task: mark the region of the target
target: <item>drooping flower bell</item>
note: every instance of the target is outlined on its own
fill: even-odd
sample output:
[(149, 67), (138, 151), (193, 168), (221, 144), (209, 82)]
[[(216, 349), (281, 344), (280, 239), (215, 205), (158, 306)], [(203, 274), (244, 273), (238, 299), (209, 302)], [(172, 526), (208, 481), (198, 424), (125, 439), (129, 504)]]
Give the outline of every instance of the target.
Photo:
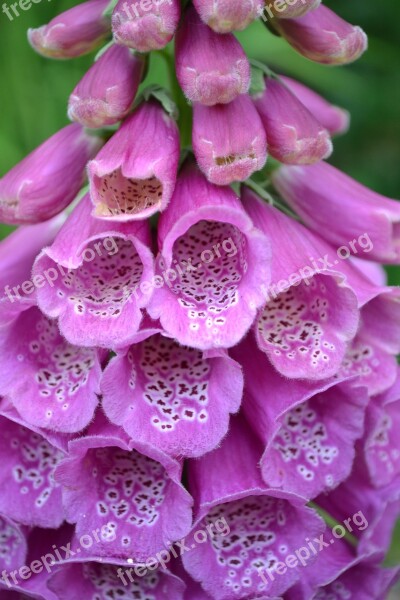
[(174, 119), (166, 114), (158, 101), (152, 100), (141, 104), (123, 123), (120, 129), (115, 133), (98, 154), (88, 165), (91, 198), (95, 208), (93, 213), (96, 217), (113, 221), (128, 221), (148, 218), (159, 210), (164, 210), (169, 202), (175, 186), (179, 157), (179, 133)]
[(253, 323), (257, 310), (263, 304), (262, 284), (268, 285), (270, 278), (270, 247), (268, 238), (255, 228), (236, 195), (230, 188), (210, 184), (190, 160), (184, 166), (179, 176), (170, 207), (159, 217), (158, 238), (159, 253), (156, 264), (157, 282), (148, 309), (150, 316), (155, 319), (160, 319), (162, 327), (181, 344), (204, 350), (232, 346), (238, 342)]
[(232, 31), (245, 29), (248, 25), (260, 15), (264, 7), (264, 0), (231, 0), (228, 2), (225, 0), (194, 0), (194, 5), (202, 20), (215, 31), (219, 33), (227, 33)]
[(188, 100), (210, 106), (217, 104), (225, 104), (230, 102), (239, 95), (247, 92), (250, 84), (250, 66), (246, 54), (237, 39), (230, 33), (222, 35), (216, 33), (201, 21), (194, 8), (190, 6), (186, 12), (182, 23), (175, 38), (176, 66), (176, 72), (178, 80)]
[(269, 153), (276, 159), (283, 163), (292, 164), (311, 164), (328, 157), (332, 151), (332, 145), (329, 133), (324, 127), (284, 84), (278, 78), (268, 77), (264, 80), (265, 89), (263, 93), (256, 94), (253, 98), (254, 103), (260, 116), (266, 132)]
[(369, 399), (364, 387), (353, 387), (343, 375), (321, 381), (291, 381), (277, 372), (264, 354), (258, 350), (251, 334), (230, 352), (243, 367), (246, 384), (242, 407), (243, 412), (252, 430), (265, 446), (260, 460), (261, 476), (267, 485), (311, 500), (324, 491), (330, 491), (350, 475), (355, 454), (354, 447), (356, 440), (362, 437), (365, 409)]
[(74, 89), (70, 96), (68, 106), (68, 115), (71, 120), (78, 122), (83, 126), (97, 128), (114, 124), (126, 117), (131, 107), (143, 74), (145, 62), (141, 56), (133, 53), (128, 48), (112, 45), (96, 61)]
[(0, 330), (0, 355), (3, 366), (0, 376), (0, 394), (8, 397), (27, 423), (60, 432), (78, 432), (88, 425), (92, 418), (98, 402), (99, 386), (101, 370), (101, 358), (105, 356), (94, 348), (83, 348), (69, 344), (59, 333), (57, 322), (46, 317), (35, 306), (23, 311), (11, 326)]
[(331, 104), (316, 92), (298, 81), (286, 76), (280, 75), (279, 77), (289, 89), (312, 114), (332, 135), (344, 133), (348, 130), (350, 122), (350, 114), (345, 110)]
[(63, 210), (75, 198), (82, 186), (85, 178), (85, 167), (88, 160), (92, 158), (101, 145), (100, 139), (87, 134), (79, 124), (71, 124), (62, 129), (48, 139), (2, 177), (0, 181), (0, 217), (2, 222), (14, 224), (36, 223), (49, 219)]
[(121, 568), (107, 563), (85, 562), (86, 563), (67, 564), (58, 569), (49, 580), (48, 586), (56, 595), (57, 600), (70, 600), (73, 593), (75, 597), (90, 598), (94, 597), (103, 598), (122, 598), (126, 597), (137, 598), (153, 598), (159, 600), (184, 600), (184, 592), (185, 586), (181, 580), (165, 570), (154, 570), (143, 576), (137, 577), (132, 567)]
[[(194, 548), (182, 556), (184, 567), (195, 580), (200, 581), (203, 588), (214, 600), (247, 599), (253, 597), (276, 597), (283, 593), (300, 578), (307, 578), (307, 569), (299, 563), (281, 576), (275, 571), (292, 549), (299, 548), (303, 543), (305, 534), (310, 537), (321, 535), (325, 526), (314, 510), (305, 506), (305, 502), (299, 497), (266, 487), (260, 476), (258, 466), (261, 449), (258, 439), (251, 435), (244, 420), (239, 417), (232, 420), (230, 432), (219, 448), (197, 460), (191, 460), (188, 467), (189, 489), (195, 500), (194, 528), (187, 538), (188, 546)], [(225, 521), (225, 529), (219, 527), (207, 544), (196, 544), (196, 530), (209, 530), (218, 521)], [(309, 563), (312, 567), (313, 558)]]
[[(210, 182), (220, 185), (227, 185), (236, 181), (243, 181), (262, 168), (267, 160), (267, 141), (261, 120), (249, 97), (245, 94), (239, 96), (230, 103), (211, 106), (205, 106), (196, 102), (193, 107), (193, 120), (192, 141), (194, 153), (199, 166)], [(241, 122), (241, 129), (237, 124)]]
[(180, 0), (148, 0), (130, 3), (125, 0), (118, 0), (112, 15), (112, 29), (115, 42), (141, 52), (147, 52), (164, 48), (172, 39), (177, 28), (180, 16)]
[(58, 59), (64, 59), (73, 58), (89, 52), (98, 47), (110, 32), (110, 19), (105, 12), (111, 0), (88, 0), (58, 15), (47, 24), (37, 29), (28, 29), (28, 36), (29, 42), (36, 51), (46, 57)]
[(33, 276), (45, 275), (47, 284), (37, 289), (37, 299), (40, 309), (50, 318), (58, 318), (61, 333), (72, 344), (88, 347), (93, 346), (118, 348), (126, 346), (135, 335), (143, 316), (141, 311), (148, 303), (150, 297), (145, 285), (153, 279), (153, 256), (149, 248), (150, 242), (148, 223), (114, 223), (112, 227), (106, 222), (92, 217), (90, 200), (87, 194), (76, 207), (62, 228), (51, 246), (43, 249), (34, 263)]
[(298, 223), (273, 207), (262, 201), (245, 186), (242, 195), (245, 207), (251, 217), (270, 238), (272, 243), (272, 273), (271, 286), (263, 286), (265, 302), (264, 308), (259, 312), (255, 326), (258, 345), (267, 355), (277, 370), (289, 378), (325, 379), (337, 373), (345, 354), (347, 345), (355, 336), (359, 321), (358, 301), (354, 291), (338, 268), (321, 269), (309, 266), (312, 258), (316, 260), (325, 256), (331, 250)]
[(358, 59), (367, 48), (367, 36), (360, 27), (349, 24), (326, 6), (321, 5), (300, 18), (292, 19), (275, 19), (272, 24), (282, 36), (303, 56), (319, 63), (333, 65), (341, 65), (350, 63)]
[(356, 244), (361, 232), (360, 226), (373, 242), (358, 252), (357, 257), (388, 263), (400, 264), (400, 204), (367, 188), (327, 163), (322, 163), (307, 167), (280, 167), (272, 176), (274, 185), (285, 200), (301, 218), (308, 228), (318, 232), (330, 242), (339, 246), (345, 243)]
[(181, 484), (182, 463), (169, 457), (161, 451), (142, 443), (132, 441), (119, 429), (101, 419), (95, 421), (84, 437), (69, 443), (69, 456), (58, 465), (54, 478), (62, 487), (64, 504), (68, 521), (76, 524), (76, 536), (105, 527), (109, 530), (109, 538), (99, 541), (94, 549), (100, 560), (130, 558), (132, 563), (145, 563), (147, 559), (184, 537), (190, 530), (192, 518), (191, 512), (192, 498)]

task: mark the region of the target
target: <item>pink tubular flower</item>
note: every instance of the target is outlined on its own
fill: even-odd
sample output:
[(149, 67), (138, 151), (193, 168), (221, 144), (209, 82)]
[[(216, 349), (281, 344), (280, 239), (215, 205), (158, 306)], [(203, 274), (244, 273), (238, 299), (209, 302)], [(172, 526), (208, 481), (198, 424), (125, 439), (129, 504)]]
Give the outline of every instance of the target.
[(106, 223), (92, 217), (90, 200), (87, 194), (74, 210), (50, 247), (44, 249), (35, 261), (33, 272), (34, 277), (41, 276), (45, 283), (37, 289), (37, 304), (49, 318), (58, 318), (61, 332), (70, 343), (82, 346), (121, 347), (128, 345), (138, 328), (142, 318), (141, 310), (149, 303), (149, 290), (145, 286), (153, 279), (153, 257), (149, 247), (150, 243), (148, 223), (113, 224), (112, 228)]
[(157, 260), (157, 271), (159, 279), (148, 309), (152, 318), (161, 320), (161, 326), (181, 344), (204, 350), (218, 347), (226, 348), (238, 343), (253, 322), (257, 309), (263, 304), (262, 283), (268, 284), (270, 277), (270, 248), (268, 239), (255, 228), (232, 190), (210, 184), (192, 162), (187, 162), (180, 174), (172, 201), (166, 212), (161, 215), (158, 230), (160, 253)]
[(126, 0), (119, 0), (113, 12), (112, 19), (112, 29), (115, 42), (142, 52), (147, 52), (163, 48), (171, 41), (177, 28), (180, 16), (180, 0), (147, 0), (140, 2), (130, 2)]
[(7, 396), (28, 424), (63, 432), (77, 432), (87, 426), (91, 420), (98, 402), (99, 384), (101, 371), (100, 362), (101, 356), (96, 349), (73, 346), (67, 342), (60, 335), (56, 321), (49, 320), (35, 307), (23, 311), (13, 324), (6, 328), (0, 329), (0, 357), (3, 367), (0, 374), (0, 395)]
[(173, 575), (166, 570), (154, 570), (143, 576), (138, 577), (133, 568), (122, 568), (106, 563), (87, 562), (62, 566), (56, 573), (51, 576), (47, 586), (56, 593), (57, 600), (71, 600), (71, 598), (98, 598), (102, 600), (108, 598), (128, 598), (163, 600), (184, 600), (184, 584), (179, 578)]
[(193, 108), (193, 121), (192, 140), (194, 153), (199, 166), (210, 182), (220, 185), (227, 185), (235, 181), (244, 181), (254, 172), (260, 170), (265, 164), (267, 157), (267, 141), (261, 120), (249, 96), (241, 95), (228, 104), (207, 107), (195, 102)]
[(264, 7), (264, 0), (194, 0), (194, 5), (202, 20), (215, 31), (219, 33), (227, 33), (232, 31), (245, 29), (248, 25), (260, 15)]
[(104, 14), (110, 0), (88, 0), (58, 15), (48, 24), (37, 29), (28, 29), (28, 38), (31, 45), (36, 51), (46, 57), (57, 59), (65, 59), (77, 57), (90, 52), (98, 46), (110, 32), (110, 19)]
[(293, 0), (281, 2), (271, 2), (270, 0), (266, 0), (266, 5), (264, 11), (265, 16), (269, 15), (271, 18), (275, 17), (281, 19), (288, 19), (297, 18), (302, 16), (318, 7), (321, 3), (321, 0)]
[(140, 105), (133, 114), (128, 117), (121, 127), (112, 137), (88, 166), (91, 199), (95, 207), (94, 213), (96, 217), (116, 221), (129, 221), (147, 218), (159, 210), (165, 210), (174, 190), (179, 159), (179, 134), (175, 121), (167, 115), (157, 101), (151, 100)]
[(265, 89), (262, 94), (253, 96), (253, 100), (260, 116), (267, 135), (268, 151), (273, 157), (281, 162), (289, 164), (311, 164), (328, 157), (332, 152), (332, 144), (329, 133), (311, 113), (279, 79), (268, 77), (265, 80)]
[(338, 245), (354, 243), (357, 247), (361, 229), (366, 232), (373, 243), (358, 251), (356, 257), (388, 263), (400, 264), (400, 204), (368, 189), (334, 167), (324, 162), (310, 167), (281, 167), (272, 176), (274, 186), (307, 226), (316, 231), (327, 240)]
[(158, 552), (168, 548), (175, 541), (185, 536), (191, 528), (191, 514), (192, 498), (180, 483), (182, 464), (149, 445), (128, 441), (127, 437), (121, 435), (122, 431), (103, 421), (95, 422), (84, 437), (70, 442), (69, 455), (57, 468), (55, 478), (63, 486), (63, 500), (68, 521), (76, 524), (76, 533), (78, 537), (90, 531), (100, 531), (104, 533), (94, 548), (86, 552), (95, 552), (101, 561), (119, 559), (123, 562), (129, 558), (131, 564), (143, 563)]
[[(279, 576), (275, 570), (283, 559), (304, 543), (305, 532), (310, 538), (322, 533), (325, 525), (315, 512), (305, 506), (304, 499), (276, 490), (267, 489), (259, 474), (258, 463), (261, 451), (258, 439), (251, 435), (243, 419), (234, 418), (228, 435), (219, 448), (197, 460), (190, 460), (188, 467), (189, 489), (195, 499), (195, 522), (192, 532), (187, 538), (187, 544), (191, 551), (183, 554), (182, 558), (185, 569), (216, 600), (260, 598), (274, 598), (282, 594), (301, 577), (307, 579), (307, 570), (300, 563)], [(199, 530), (209, 532), (210, 538), (207, 543), (197, 544)]]
[(1, 416), (0, 421), (2, 434), (0, 438), (0, 513), (25, 525), (45, 527), (59, 527), (64, 519), (64, 511), (61, 498), (61, 488), (54, 480), (54, 470), (56, 466), (64, 456), (63, 452), (50, 444), (38, 434)]
[(48, 139), (2, 177), (0, 181), (0, 218), (3, 223), (16, 224), (35, 223), (49, 219), (64, 209), (75, 197), (81, 188), (85, 178), (85, 169), (86, 163), (96, 152), (100, 146), (100, 140), (85, 133), (81, 126), (77, 124), (72, 124), (65, 127)]
[(354, 338), (358, 327), (359, 315), (357, 298), (346, 278), (337, 268), (320, 271), (308, 266), (312, 258), (325, 256), (326, 247), (312, 236), (305, 228), (276, 209), (262, 201), (245, 187), (242, 198), (251, 217), (270, 238), (272, 243), (272, 276), (270, 288), (263, 286), (265, 305), (259, 313), (255, 326), (258, 347), (265, 352), (277, 370), (289, 378), (323, 379), (336, 375), (345, 355), (348, 342)]
[(68, 115), (71, 120), (79, 122), (83, 126), (96, 128), (114, 124), (125, 117), (130, 110), (144, 71), (144, 59), (124, 47), (112, 45), (97, 60), (77, 85), (70, 96), (68, 107)]
[(312, 114), (321, 124), (328, 131), (333, 135), (345, 133), (348, 130), (350, 122), (350, 114), (345, 110), (331, 104), (324, 98), (314, 91), (298, 81), (288, 77), (280, 75), (279, 77), (289, 89)]
[(232, 355), (243, 366), (246, 385), (242, 406), (243, 413), (252, 430), (263, 443), (264, 448), (260, 463), (262, 478), (268, 486), (311, 499), (323, 492), (328, 492), (337, 486), (350, 475), (355, 454), (354, 447), (355, 441), (362, 437), (365, 409), (369, 398), (364, 387), (355, 388), (344, 380), (344, 376), (329, 379), (321, 382), (306, 380), (292, 381), (279, 374), (257, 348), (252, 336), (248, 336), (241, 344), (232, 350)]
[(112, 422), (123, 427), (132, 440), (151, 445), (173, 456), (199, 456), (215, 448), (228, 431), (229, 414), (239, 410), (243, 388), (243, 379), (239, 365), (223, 350), (205, 352), (181, 346), (160, 330), (150, 329), (138, 333), (143, 340), (134, 344), (124, 353), (113, 358), (105, 370), (102, 382), (103, 409)]
[(294, 19), (276, 19), (272, 22), (280, 34), (301, 54), (309, 59), (323, 64), (338, 65), (348, 64), (358, 59), (367, 48), (367, 36), (360, 27), (349, 24), (326, 6), (322, 5), (300, 18)]
[(250, 83), (250, 65), (244, 50), (233, 34), (220, 35), (214, 32), (201, 21), (193, 7), (189, 7), (175, 38), (176, 66), (176, 72), (178, 80), (188, 100), (210, 106), (217, 104), (229, 103), (240, 94), (244, 94), (248, 91)]

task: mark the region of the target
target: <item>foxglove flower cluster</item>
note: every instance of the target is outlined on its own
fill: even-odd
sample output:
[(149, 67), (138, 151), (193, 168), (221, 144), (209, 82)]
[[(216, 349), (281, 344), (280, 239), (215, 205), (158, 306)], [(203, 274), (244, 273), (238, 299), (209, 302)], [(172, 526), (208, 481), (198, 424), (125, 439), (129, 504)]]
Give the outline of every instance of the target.
[[(193, 0), (193, 4), (170, 0), (136, 2), (88, 0), (27, 35), (32, 47), (55, 60), (76, 57), (105, 45), (69, 97), (68, 116), (74, 122), (52, 136), (0, 180), (0, 215), (2, 222), (21, 226), (0, 243), (0, 361), (0, 598), (75, 600), (141, 599), (146, 600), (383, 600), (400, 575), (397, 569), (382, 567), (400, 506), (400, 374), (395, 356), (400, 352), (400, 291), (388, 285), (381, 263), (400, 264), (400, 208), (396, 202), (367, 189), (325, 162), (333, 150), (332, 137), (348, 130), (349, 115), (297, 80), (278, 74), (247, 56), (234, 34), (269, 12), (271, 27), (305, 57), (323, 64), (346, 64), (358, 58), (366, 48), (366, 35), (316, 0), (302, 0), (265, 6), (262, 0)], [(169, 91), (146, 84), (148, 52), (161, 50), (175, 83)], [(166, 46), (175, 36), (175, 56)]]

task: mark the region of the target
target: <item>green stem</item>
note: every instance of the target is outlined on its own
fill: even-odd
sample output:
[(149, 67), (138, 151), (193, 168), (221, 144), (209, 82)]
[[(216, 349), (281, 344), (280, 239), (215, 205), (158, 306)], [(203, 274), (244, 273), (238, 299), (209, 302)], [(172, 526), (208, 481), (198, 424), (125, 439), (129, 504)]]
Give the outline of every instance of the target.
[(266, 75), (269, 77), (277, 79), (279, 78), (277, 74), (268, 67), (268, 66), (261, 62), (255, 59), (251, 58), (249, 61), (251, 65), (252, 66), (257, 68), (261, 70)]
[(269, 204), (272, 206), (275, 204), (273, 197), (271, 195), (252, 179), (248, 179), (247, 181), (246, 179), (245, 185), (246, 185), (255, 192)]
[(262, 198), (270, 205), (273, 206), (292, 218), (298, 221), (300, 220), (298, 216), (285, 204), (278, 198), (274, 197), (267, 191), (252, 179), (248, 179), (243, 183), (255, 192)]
[[(313, 502), (308, 502), (308, 507), (315, 509), (328, 526), (332, 529), (337, 526), (341, 527), (341, 528), (345, 529), (342, 523), (333, 518), (330, 514)], [(358, 539), (346, 530), (343, 537), (351, 546), (357, 547), (358, 543)]]
[(176, 104), (179, 112), (178, 123), (181, 139), (181, 145), (182, 149), (191, 147), (192, 117), (192, 110), (183, 93), (176, 77), (174, 58), (172, 54), (166, 50), (161, 50), (160, 53), (163, 57), (167, 65), (170, 84), (172, 97)]

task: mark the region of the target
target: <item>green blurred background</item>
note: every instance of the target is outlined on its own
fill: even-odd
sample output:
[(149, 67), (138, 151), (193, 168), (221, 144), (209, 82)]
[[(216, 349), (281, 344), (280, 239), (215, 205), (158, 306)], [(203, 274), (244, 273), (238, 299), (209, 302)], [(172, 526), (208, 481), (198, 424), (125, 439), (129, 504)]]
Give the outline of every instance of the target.
[[(283, 40), (270, 34), (259, 21), (238, 36), (250, 55), (270, 65), (276, 71), (283, 71), (300, 79), (322, 93), (334, 103), (349, 110), (352, 117), (350, 132), (335, 140), (335, 149), (331, 162), (361, 182), (388, 196), (399, 197), (400, 181), (400, 56), (398, 42), (398, 17), (400, 17), (400, 4), (390, 0), (372, 1), (327, 0), (326, 4), (352, 23), (360, 25), (369, 35), (369, 50), (356, 64), (340, 68), (323, 67), (310, 62), (296, 54)], [(1, 58), (0, 105), (0, 176), (40, 143), (67, 123), (66, 110), (68, 96), (93, 59), (93, 54), (71, 61), (57, 61), (47, 60), (35, 54), (27, 44), (26, 29), (47, 23), (54, 15), (78, 3), (71, 0), (42, 0), (11, 22), (4, 13), (0, 12), (0, 54)], [(147, 82), (155, 82), (168, 86), (168, 76), (163, 58), (156, 54), (152, 59)], [(400, 527), (389, 558), (390, 563), (400, 562)], [(400, 283), (400, 267), (389, 269), (390, 283)], [(5, 235), (9, 229), (0, 225), (0, 235)]]

